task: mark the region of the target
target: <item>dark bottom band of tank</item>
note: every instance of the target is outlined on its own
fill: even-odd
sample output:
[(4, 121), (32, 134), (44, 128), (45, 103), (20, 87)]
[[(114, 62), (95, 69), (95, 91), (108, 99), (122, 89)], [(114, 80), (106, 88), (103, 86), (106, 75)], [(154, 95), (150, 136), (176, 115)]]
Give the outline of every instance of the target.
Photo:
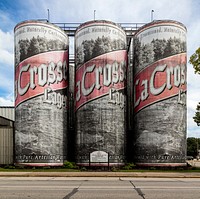
[(37, 165), (42, 164), (63, 164), (64, 160), (65, 158), (66, 160), (66, 156), (58, 155), (34, 155), (36, 156), (31, 155), (27, 155), (23, 154), (25, 155), (15, 156), (15, 164), (39, 164)]
[(107, 166), (109, 166), (113, 167), (111, 166), (120, 167), (125, 165), (125, 163), (75, 163), (79, 166), (89, 166), (87, 167), (92, 166), (99, 166), (97, 167), (101, 166), (103, 167)]
[(23, 166), (38, 167), (53, 166), (63, 166), (63, 163), (15, 163), (16, 166)]
[(136, 166), (147, 167), (184, 167), (188, 164), (186, 163), (136, 163), (135, 162)]

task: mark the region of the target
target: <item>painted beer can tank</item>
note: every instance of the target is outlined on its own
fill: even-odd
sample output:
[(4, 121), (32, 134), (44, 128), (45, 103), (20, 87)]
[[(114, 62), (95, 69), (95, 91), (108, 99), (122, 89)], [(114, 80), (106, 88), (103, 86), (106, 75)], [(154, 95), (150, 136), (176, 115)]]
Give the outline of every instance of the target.
[(75, 35), (75, 49), (76, 53), (75, 58), (76, 69), (75, 80), (75, 95), (76, 103), (75, 107), (76, 115), (76, 160), (79, 165), (87, 165), (89, 162), (89, 154), (95, 151), (102, 151), (109, 154), (109, 160), (110, 164), (124, 164), (125, 158), (126, 126), (126, 95), (125, 91), (126, 83), (126, 66), (127, 62), (126, 41), (126, 35), (122, 28), (111, 22), (99, 20), (87, 22), (79, 26)]
[(133, 154), (135, 161), (138, 165), (151, 166), (171, 165), (172, 166), (181, 166), (185, 165), (186, 149), (186, 66), (187, 62), (186, 49), (186, 29), (184, 25), (176, 21), (164, 20), (159, 21), (154, 21), (140, 28), (135, 35), (134, 42), (134, 94), (133, 98), (134, 104), (134, 120), (133, 118), (134, 127)]
[(26, 21), (18, 24), (15, 28), (15, 110), (16, 114), (15, 127), (15, 162), (18, 164), (22, 164), (38, 166), (51, 165), (55, 166), (63, 164), (63, 159), (66, 154), (66, 147), (64, 143), (66, 143), (67, 123), (67, 102), (68, 80), (68, 37), (61, 29), (54, 25), (46, 22), (34, 21)]

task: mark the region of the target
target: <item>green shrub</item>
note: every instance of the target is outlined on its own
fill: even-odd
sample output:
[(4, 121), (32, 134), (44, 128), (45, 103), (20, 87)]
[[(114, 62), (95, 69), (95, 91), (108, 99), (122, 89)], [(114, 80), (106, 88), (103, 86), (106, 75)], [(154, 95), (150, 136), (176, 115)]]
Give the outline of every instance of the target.
[(15, 166), (13, 165), (8, 165), (4, 166), (4, 169), (15, 169)]
[(156, 167), (150, 167), (149, 170), (156, 170)]
[(42, 167), (42, 169), (51, 169), (51, 167), (49, 166), (46, 166)]
[(134, 163), (127, 163), (123, 168), (123, 170), (131, 170), (135, 168), (136, 166), (135, 167)]
[(79, 170), (83, 171), (87, 171), (86, 167), (81, 167), (81, 169)]
[(73, 162), (65, 161), (67, 162), (64, 162), (63, 168), (70, 169), (77, 169), (77, 167), (75, 163)]

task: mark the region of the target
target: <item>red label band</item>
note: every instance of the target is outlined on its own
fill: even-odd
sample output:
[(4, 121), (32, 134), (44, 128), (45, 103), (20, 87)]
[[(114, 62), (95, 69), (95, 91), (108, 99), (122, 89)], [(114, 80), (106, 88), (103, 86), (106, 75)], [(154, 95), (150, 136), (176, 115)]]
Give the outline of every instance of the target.
[[(48, 98), (48, 92), (52, 95), (52, 91), (54, 91), (66, 88), (68, 85), (67, 73), (68, 67), (68, 51), (53, 51), (39, 54), (26, 59), (17, 66), (15, 73), (15, 106), (17, 106), (24, 101), (32, 98), (39, 95), (44, 94), (44, 99), (47, 103), (51, 103)], [(53, 93), (57, 98), (65, 100), (66, 96), (62, 96), (59, 94)]]
[(163, 100), (182, 93), (186, 91), (186, 62), (187, 64), (186, 56), (186, 52), (181, 54), (175, 55), (158, 61), (140, 71), (134, 78), (134, 112), (136, 113), (143, 108), (155, 102)]
[(111, 53), (104, 54), (93, 59), (82, 65), (76, 72), (76, 83), (75, 88), (76, 106), (76, 110), (81, 106), (90, 101), (94, 99), (108, 94), (112, 97), (114, 93), (118, 93), (119, 97), (123, 98), (122, 94), (117, 92), (125, 87), (126, 71), (127, 54), (126, 50), (118, 50), (120, 51), (109, 52)]

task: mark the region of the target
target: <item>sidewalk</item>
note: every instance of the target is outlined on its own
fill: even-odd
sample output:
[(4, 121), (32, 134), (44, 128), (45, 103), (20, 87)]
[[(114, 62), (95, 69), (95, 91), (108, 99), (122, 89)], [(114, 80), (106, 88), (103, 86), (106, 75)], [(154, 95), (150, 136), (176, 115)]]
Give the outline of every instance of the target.
[(0, 172), (0, 177), (131, 177), (135, 178), (139, 177), (154, 178), (200, 178), (200, 172)]

